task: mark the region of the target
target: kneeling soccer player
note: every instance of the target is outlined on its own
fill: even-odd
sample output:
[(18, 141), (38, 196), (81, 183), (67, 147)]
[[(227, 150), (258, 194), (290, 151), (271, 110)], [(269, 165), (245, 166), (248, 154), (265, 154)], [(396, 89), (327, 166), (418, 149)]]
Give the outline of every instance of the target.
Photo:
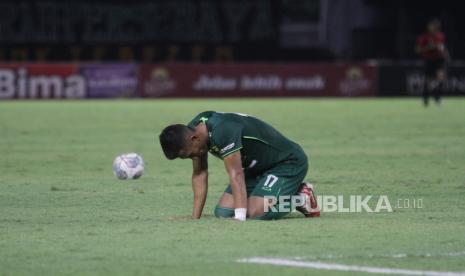
[[(318, 217), (320, 213), (312, 185), (304, 181), (308, 168), (307, 157), (301, 147), (285, 137), (270, 125), (254, 117), (242, 114), (207, 111), (199, 114), (187, 125), (177, 124), (166, 127), (159, 136), (161, 146), (165, 155), (169, 159), (182, 158), (190, 158), (193, 162), (192, 184), (194, 196), (193, 210), (192, 214), (193, 218), (200, 218), (207, 195), (208, 185), (208, 152), (223, 160), (228, 174), (230, 183), (215, 208), (215, 216), (240, 220), (248, 218), (269, 220), (281, 218), (290, 212), (289, 203), (279, 198), (289, 199), (294, 195), (301, 199), (296, 209), (308, 217)], [(285, 206), (289, 208), (279, 208)]]

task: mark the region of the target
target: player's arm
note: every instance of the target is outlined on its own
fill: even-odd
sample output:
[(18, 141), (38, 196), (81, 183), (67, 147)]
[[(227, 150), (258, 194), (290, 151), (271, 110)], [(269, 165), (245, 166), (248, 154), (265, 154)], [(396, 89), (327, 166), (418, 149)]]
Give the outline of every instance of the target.
[(451, 60), (450, 52), (448, 50), (444, 45), (444, 48), (443, 55), (446, 62), (447, 63), (449, 63)]
[(226, 170), (229, 176), (232, 193), (234, 202), (235, 214), (235, 219), (240, 220), (246, 220), (247, 202), (247, 194), (246, 190), (245, 179), (241, 159), (241, 155), (240, 151), (237, 151), (223, 158)]
[(438, 38), (436, 46), (437, 46), (437, 50), (442, 54), (443, 58), (445, 58), (447, 62), (450, 58), (449, 53), (445, 45), (445, 37), (442, 33)]
[(208, 154), (205, 154), (204, 156), (192, 159), (193, 163), (192, 184), (193, 191), (194, 197), (193, 204), (192, 217), (195, 219), (200, 219), (202, 212), (206, 200), (208, 189)]

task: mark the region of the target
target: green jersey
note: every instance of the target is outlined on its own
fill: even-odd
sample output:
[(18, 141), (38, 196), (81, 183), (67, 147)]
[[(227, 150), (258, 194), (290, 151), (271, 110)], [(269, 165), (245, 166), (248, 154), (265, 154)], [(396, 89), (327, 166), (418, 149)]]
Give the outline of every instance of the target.
[(254, 117), (237, 113), (223, 113), (211, 111), (207, 111), (199, 114), (187, 125), (192, 128), (196, 126), (200, 123), (204, 123), (208, 129), (209, 139), (208, 144), (209, 152), (218, 158), (223, 159), (227, 156), (240, 150), (242, 159), (242, 164), (245, 175), (259, 175), (274, 167), (279, 164), (287, 162), (306, 162), (307, 158), (299, 145), (293, 142), (281, 134), (274, 128), (268, 124)]

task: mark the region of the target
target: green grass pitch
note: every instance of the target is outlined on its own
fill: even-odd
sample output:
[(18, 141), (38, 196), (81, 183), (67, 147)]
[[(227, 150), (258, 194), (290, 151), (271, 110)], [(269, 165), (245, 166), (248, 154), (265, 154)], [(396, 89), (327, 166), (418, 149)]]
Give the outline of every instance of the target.
[[(0, 102), (0, 275), (96, 275), (255, 275), (259, 274), (284, 275), (306, 274), (325, 275), (360, 275), (352, 273), (236, 263), (237, 259), (257, 256), (264, 257), (298, 258), (329, 263), (426, 270), (465, 271), (465, 99), (445, 99), (443, 106), (424, 109), (418, 99), (333, 99), (146, 100), (84, 101), (51, 101)], [(163, 127), (173, 123), (186, 123), (199, 112), (205, 110), (234, 111), (254, 115), (268, 122), (302, 146), (310, 157), (310, 168), (307, 178), (314, 183), (318, 194), (335, 195), (388, 195), (394, 208), (393, 213), (323, 213), (319, 219), (305, 219), (295, 212), (287, 219), (269, 222), (257, 221), (240, 222), (215, 219), (211, 213), (227, 183), (227, 179), (222, 162), (210, 156), (210, 176), (209, 197), (201, 220), (184, 219), (191, 213), (192, 195), (190, 183), (191, 163), (185, 160), (167, 161), (162, 154), (157, 137)], [(147, 167), (141, 179), (134, 181), (120, 181), (113, 176), (111, 164), (117, 154), (133, 151), (142, 154)], [(398, 209), (396, 199), (423, 199), (423, 209)]]

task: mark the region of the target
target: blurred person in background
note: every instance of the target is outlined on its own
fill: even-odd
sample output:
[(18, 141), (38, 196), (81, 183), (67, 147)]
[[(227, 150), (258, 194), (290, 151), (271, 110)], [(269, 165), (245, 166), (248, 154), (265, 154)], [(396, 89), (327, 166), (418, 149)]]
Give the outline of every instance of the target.
[(423, 90), (423, 102), (426, 108), (429, 103), (429, 98), (431, 94), (434, 98), (435, 102), (439, 105), (441, 102), (441, 95), (445, 92), (447, 84), (446, 66), (449, 59), (449, 55), (445, 43), (445, 36), (443, 32), (441, 32), (441, 22), (437, 19), (431, 19), (426, 26), (426, 31), (417, 38), (415, 49), (422, 59), (424, 63), (425, 80)]

